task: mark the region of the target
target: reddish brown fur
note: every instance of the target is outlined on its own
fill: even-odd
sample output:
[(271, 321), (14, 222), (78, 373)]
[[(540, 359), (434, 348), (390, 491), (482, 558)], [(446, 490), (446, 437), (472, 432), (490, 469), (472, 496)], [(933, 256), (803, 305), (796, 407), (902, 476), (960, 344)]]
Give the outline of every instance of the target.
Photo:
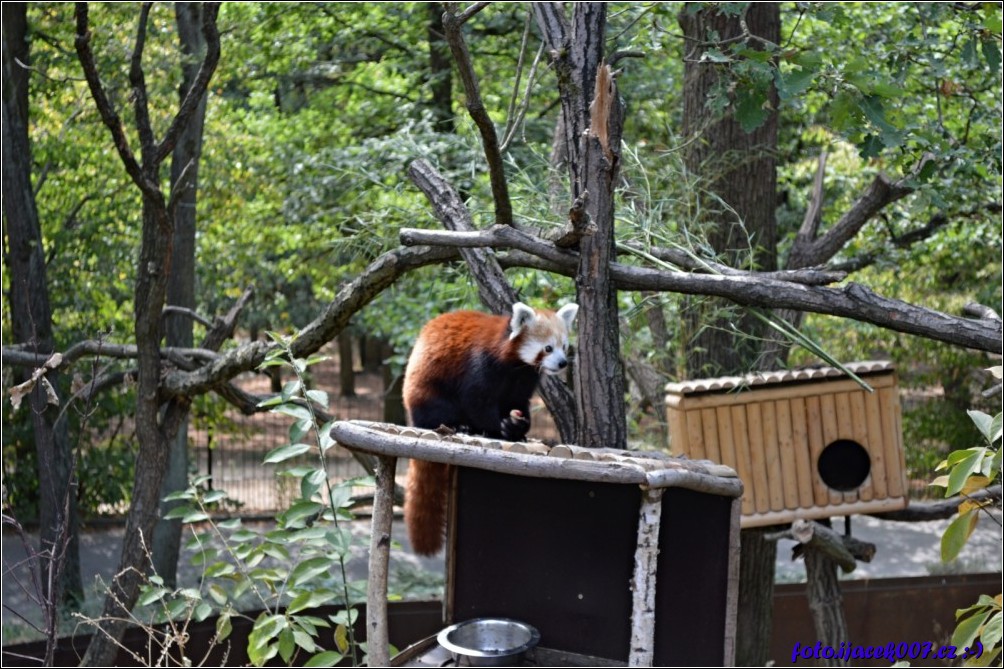
[[(414, 409), (436, 398), (436, 381), (446, 379), (454, 379), (470, 367), (473, 356), (489, 352), (495, 360), (520, 365), (519, 347), (529, 337), (546, 337), (551, 333), (556, 316), (552, 311), (537, 310), (538, 320), (530, 324), (514, 339), (509, 339), (511, 318), (470, 311), (448, 313), (431, 320), (422, 330), (408, 363), (403, 389), (403, 397), (410, 421), (414, 421)], [(443, 543), (447, 508), (448, 468), (443, 464), (412, 460), (409, 469), (404, 510), (405, 521), (413, 549), (419, 554), (430, 555), (439, 551)], [(434, 429), (440, 425), (418, 425)], [(506, 411), (520, 407), (505, 406)]]

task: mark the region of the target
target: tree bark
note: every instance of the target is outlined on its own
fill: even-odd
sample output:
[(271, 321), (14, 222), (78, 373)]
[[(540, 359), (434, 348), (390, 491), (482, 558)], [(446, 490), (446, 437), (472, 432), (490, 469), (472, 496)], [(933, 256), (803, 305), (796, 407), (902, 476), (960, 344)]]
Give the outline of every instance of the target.
[(136, 159), (118, 113), (111, 104), (98, 73), (92, 47), (87, 3), (76, 3), (76, 51), (102, 121), (109, 130), (122, 163), (142, 195), (142, 220), (141, 241), (134, 291), (134, 333), (137, 351), (137, 378), (135, 420), (138, 450), (132, 500), (127, 517), (119, 569), (107, 595), (101, 620), (82, 662), (86, 666), (109, 666), (117, 653), (117, 643), (124, 631), (128, 614), (139, 594), (139, 588), (149, 566), (149, 553), (159, 515), (159, 497), (167, 466), (169, 447), (186, 415), (191, 402), (191, 396), (174, 397), (162, 408), (160, 390), (162, 380), (161, 347), (164, 309), (173, 250), (174, 212), (179, 202), (180, 190), (167, 199), (161, 189), (160, 166), (176, 146), (197, 108), (204, 104), (205, 93), (219, 59), (219, 34), (215, 26), (220, 4), (212, 3), (202, 6), (203, 18), (201, 26), (206, 45), (206, 54), (167, 131), (158, 143), (151, 125), (142, 60), (151, 3), (142, 4), (129, 73), (136, 131), (140, 144), (140, 160)]
[[(167, 304), (192, 310), (196, 309), (195, 278), (198, 175), (207, 97), (203, 95), (189, 122), (181, 132), (172, 156), (171, 169), (172, 198), (177, 191), (174, 215), (173, 250), (167, 288)], [(202, 30), (202, 6), (198, 3), (175, 3), (175, 12), (182, 55), (182, 81), (179, 91), (179, 100), (183, 101), (194, 83), (206, 46)], [(171, 588), (176, 584), (177, 568), (181, 545), (182, 524), (180, 519), (160, 519), (153, 536), (153, 567)], [(161, 499), (173, 492), (185, 489), (188, 482), (188, 412), (180, 421), (177, 434), (171, 439), (167, 470), (161, 492)], [(171, 313), (165, 317), (166, 343), (168, 347), (192, 347), (194, 342), (194, 325), (190, 316)], [(181, 502), (165, 502), (161, 510), (165, 513)]]
[[(678, 15), (685, 38), (684, 102), (683, 133), (687, 148), (684, 158), (687, 171), (704, 177), (705, 189), (733, 209), (738, 220), (731, 220), (727, 212), (719, 212), (717, 220), (699, 221), (706, 226), (708, 243), (733, 267), (739, 266), (745, 250), (754, 245), (753, 269), (772, 271), (776, 268), (776, 227), (775, 218), (776, 186), (777, 112), (770, 113), (764, 123), (752, 133), (745, 133), (732, 112), (714, 119), (706, 104), (710, 92), (720, 84), (721, 72), (715, 65), (699, 61), (708, 44), (709, 33), (714, 30), (720, 40), (739, 38), (744, 32), (739, 18), (709, 7), (695, 11), (688, 5)], [(745, 313), (735, 321), (714, 316), (724, 305), (716, 300), (703, 300), (688, 307), (685, 321), (691, 334), (687, 352), (687, 370), (689, 378), (738, 374), (754, 367), (759, 356), (763, 325)], [(764, 541), (761, 530), (742, 531), (741, 571), (737, 630), (736, 665), (763, 666), (768, 660), (776, 543)], [(776, 44), (780, 42), (780, 15), (777, 3), (754, 3), (744, 13), (749, 32)], [(773, 88), (768, 102), (775, 111), (779, 100)], [(702, 211), (715, 211), (711, 198), (705, 197)]]
[(437, 132), (451, 133), (455, 132), (455, 124), (452, 106), (452, 64), (449, 45), (446, 40), (443, 19), (444, 8), (441, 2), (431, 2), (425, 5), (428, 14), (427, 35), (429, 53), (426, 89), (429, 94), (427, 105), (433, 116), (434, 128)]
[(610, 275), (610, 261), (615, 258), (614, 235), (614, 191), (619, 163), (623, 113), (610, 69), (603, 64), (603, 44), (606, 21), (606, 3), (578, 3), (574, 5), (571, 24), (559, 3), (536, 3), (534, 7), (535, 18), (551, 54), (552, 64), (558, 76), (561, 113), (555, 145), (566, 162), (572, 187), (571, 203), (585, 202), (585, 211), (596, 230), (578, 239), (580, 255), (576, 275), (577, 300), (580, 310), (574, 379), (576, 395), (577, 419), (576, 443), (584, 446), (622, 448), (626, 446), (625, 380), (619, 345), (619, 322), (616, 291)]
[[(28, 132), (29, 72), (29, 43), (27, 39), (27, 4), (12, 3), (4, 10), (3, 33), (3, 200), (7, 254), (3, 260), (10, 273), (10, 308), (14, 340), (36, 355), (40, 366), (54, 350), (52, 311), (49, 299), (42, 235), (31, 179), (31, 150)], [(79, 560), (77, 501), (73, 477), (73, 457), (65, 421), (56, 421), (61, 407), (49, 403), (44, 389), (39, 383), (31, 393), (30, 401), (39, 480), (39, 522), (43, 597), (50, 602), (82, 600), (82, 587)], [(45, 377), (53, 389), (60, 388), (59, 372), (51, 371)], [(60, 575), (53, 592), (49, 591), (49, 571)]]

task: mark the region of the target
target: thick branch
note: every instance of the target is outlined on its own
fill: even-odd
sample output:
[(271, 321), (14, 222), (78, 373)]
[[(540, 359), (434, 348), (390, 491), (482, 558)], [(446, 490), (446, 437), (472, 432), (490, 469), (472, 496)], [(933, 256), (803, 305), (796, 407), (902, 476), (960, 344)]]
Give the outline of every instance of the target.
[[(662, 291), (723, 297), (742, 305), (766, 308), (785, 308), (846, 317), (896, 331), (994, 353), (1002, 352), (1002, 324), (955, 317), (897, 300), (882, 297), (861, 285), (852, 283), (840, 288), (802, 285), (770, 279), (669, 272), (611, 262), (611, 275), (620, 290)], [(577, 254), (563, 250), (512, 228), (496, 226), (484, 232), (433, 233), (408, 229), (402, 231), (402, 243), (430, 243), (435, 233), (435, 243), (447, 243), (460, 247), (514, 248), (550, 261), (557, 272), (573, 277), (579, 260)]]
[[(361, 274), (343, 288), (318, 317), (304, 328), (292, 346), (293, 354), (298, 357), (304, 357), (314, 352), (337, 335), (347, 324), (351, 317), (404, 274), (416, 268), (457, 258), (458, 254), (454, 249), (436, 248), (410, 248), (391, 251), (374, 260)], [(217, 389), (241, 372), (251, 370), (259, 366), (274, 345), (263, 342), (251, 342), (219, 355), (211, 362), (197, 370), (189, 372), (175, 370), (168, 372), (162, 382), (161, 393), (170, 396), (191, 396)]]
[(153, 149), (155, 141), (151, 124), (149, 110), (145, 77), (142, 67), (142, 55), (144, 50), (149, 14), (152, 7), (152, 2), (145, 2), (141, 5), (139, 21), (135, 43), (130, 63), (129, 79), (131, 84), (135, 118), (142, 154)]
[(93, 52), (91, 48), (91, 36), (88, 20), (88, 3), (79, 1), (75, 6), (76, 28), (75, 47), (94, 101), (104, 124), (111, 132), (114, 144), (128, 174), (144, 194), (155, 199), (163, 200), (158, 186), (146, 178), (130, 147), (121, 121), (108, 98), (98, 73)]
[(838, 253), (848, 241), (855, 236), (865, 223), (885, 207), (913, 192), (913, 187), (906, 185), (906, 178), (892, 183), (884, 174), (878, 174), (863, 194), (858, 198), (847, 212), (821, 237), (817, 239), (804, 238), (801, 231), (788, 259), (787, 268), (792, 269), (822, 265)]
[(217, 26), (217, 17), (220, 6), (220, 2), (208, 2), (203, 8), (203, 24), (202, 28), (206, 46), (206, 53), (199, 70), (164, 137), (157, 146), (154, 159), (157, 164), (163, 161), (172, 151), (182, 131), (186, 126), (190, 117), (196, 111), (214, 73), (220, 58), (220, 38)]
[(462, 29), (463, 22), (483, 7), (483, 3), (477, 3), (461, 15), (455, 14), (448, 10), (443, 14), (443, 24), (446, 37), (457, 65), (461, 81), (465, 89), (466, 106), (481, 135), (483, 148), (489, 173), (495, 209), (495, 224), (513, 225), (512, 208), (498, 138), (494, 124), (484, 106), (469, 50), (463, 36)]
[(912, 502), (905, 508), (900, 510), (870, 514), (872, 516), (883, 520), (903, 522), (921, 522), (931, 520), (941, 520), (954, 517), (958, 512), (959, 505), (966, 501), (983, 502), (990, 501), (1000, 503), (1002, 496), (1002, 486), (998, 484), (965, 496), (958, 496), (947, 499), (929, 503), (918, 503)]

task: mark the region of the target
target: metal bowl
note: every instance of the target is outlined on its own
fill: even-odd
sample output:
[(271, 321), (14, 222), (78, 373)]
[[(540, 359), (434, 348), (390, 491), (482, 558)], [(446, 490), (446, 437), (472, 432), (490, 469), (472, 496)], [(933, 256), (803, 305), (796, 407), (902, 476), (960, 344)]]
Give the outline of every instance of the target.
[(443, 629), (437, 637), (439, 644), (451, 652), (459, 666), (504, 666), (519, 662), (525, 652), (536, 646), (540, 639), (540, 634), (533, 626), (519, 621), (502, 618), (479, 618), (459, 623)]

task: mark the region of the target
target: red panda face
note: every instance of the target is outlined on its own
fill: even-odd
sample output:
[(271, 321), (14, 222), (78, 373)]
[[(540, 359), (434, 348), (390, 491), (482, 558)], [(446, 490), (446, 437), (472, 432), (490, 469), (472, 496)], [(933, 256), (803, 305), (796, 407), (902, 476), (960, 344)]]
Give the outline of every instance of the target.
[(556, 313), (544, 310), (536, 311), (525, 305), (517, 302), (513, 306), (513, 314), (510, 326), (511, 332), (510, 339), (517, 347), (518, 356), (523, 362), (536, 368), (542, 374), (557, 374), (567, 367), (568, 333), (579, 309), (576, 304), (570, 304), (563, 307)]

